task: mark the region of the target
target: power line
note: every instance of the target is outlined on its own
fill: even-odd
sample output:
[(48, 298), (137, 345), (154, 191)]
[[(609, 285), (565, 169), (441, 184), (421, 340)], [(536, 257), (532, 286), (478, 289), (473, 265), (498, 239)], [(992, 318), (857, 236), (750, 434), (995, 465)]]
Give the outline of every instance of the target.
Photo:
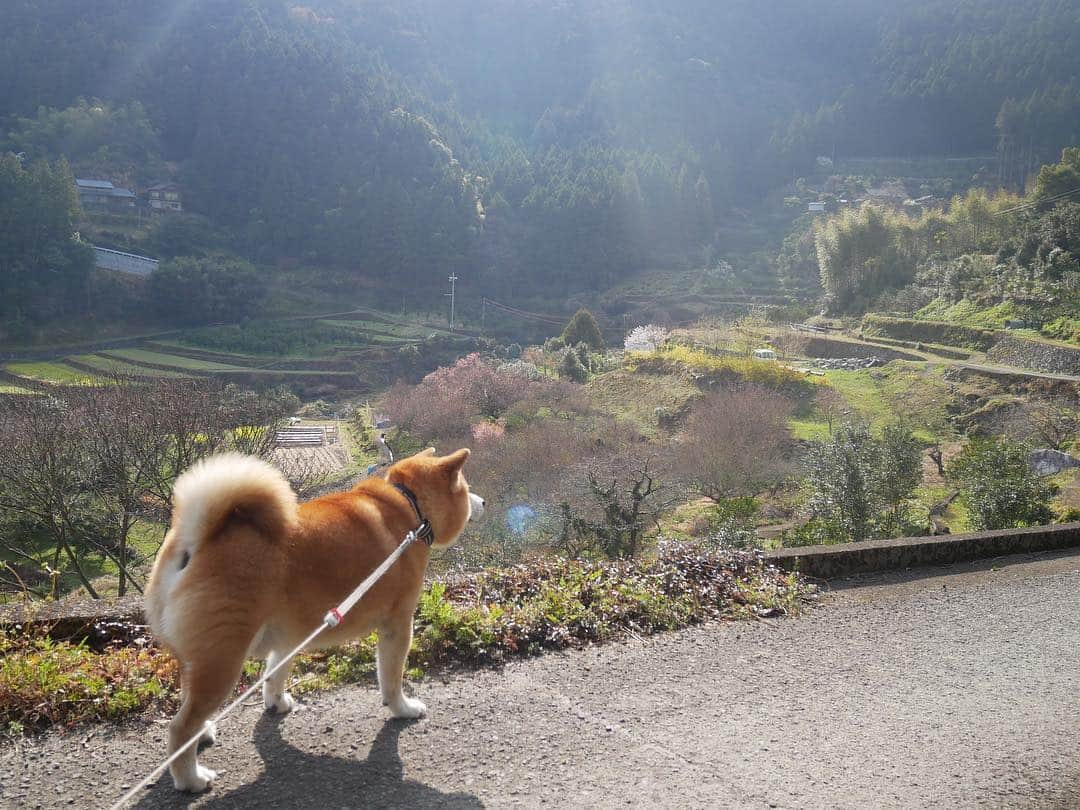
[(1023, 203), (1019, 204), (1015, 206), (995, 213), (994, 216), (999, 216), (1010, 213), (1033, 207), (1064, 198), (1080, 192), (1080, 186), (1072, 189), (1049, 197)]
[(523, 310), (494, 300), (485, 298), (484, 301), (496, 309), (510, 315), (526, 320), (530, 320), (539, 323), (560, 326), (565, 324), (568, 318)]

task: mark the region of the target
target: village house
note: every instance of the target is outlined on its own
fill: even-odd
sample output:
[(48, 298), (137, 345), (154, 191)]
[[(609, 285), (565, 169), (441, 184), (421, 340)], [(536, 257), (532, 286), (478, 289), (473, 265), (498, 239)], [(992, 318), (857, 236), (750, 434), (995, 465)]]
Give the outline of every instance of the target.
[(118, 212), (136, 208), (136, 194), (128, 189), (116, 186), (111, 181), (85, 178), (75, 178), (80, 204), (86, 212), (103, 211), (109, 211)]
[(168, 182), (152, 186), (146, 191), (151, 210), (182, 212), (182, 203), (179, 184)]

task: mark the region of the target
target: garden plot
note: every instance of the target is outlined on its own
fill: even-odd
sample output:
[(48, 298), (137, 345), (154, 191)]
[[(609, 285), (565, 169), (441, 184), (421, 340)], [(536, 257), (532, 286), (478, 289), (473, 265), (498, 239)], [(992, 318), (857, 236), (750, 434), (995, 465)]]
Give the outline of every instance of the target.
[(348, 463), (347, 452), (341, 444), (307, 447), (283, 447), (275, 449), (272, 456), (274, 463), (292, 480), (307, 480), (327, 477), (344, 469)]

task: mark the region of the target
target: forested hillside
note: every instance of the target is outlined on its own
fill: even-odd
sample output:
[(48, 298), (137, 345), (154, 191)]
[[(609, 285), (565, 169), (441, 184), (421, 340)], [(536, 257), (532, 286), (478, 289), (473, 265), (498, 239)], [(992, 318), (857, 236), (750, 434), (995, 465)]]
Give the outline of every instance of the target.
[(0, 99), (4, 148), (33, 160), (66, 158), (75, 170), (137, 185), (172, 179), (182, 184), (186, 209), (207, 218), (201, 236), (215, 229), (217, 246), (259, 263), (299, 260), (437, 296), (448, 271), (457, 271), (492, 294), (600, 289), (644, 267), (710, 262), (727, 250), (716, 229), (737, 209), (752, 209), (823, 156), (1000, 154), (1001, 181), (1019, 190), (1034, 170), (1080, 138), (1080, 10), (1068, 0), (917, 0), (902, 5), (878, 0), (795, 2), (488, 2), (323, 0), (302, 6), (279, 0), (202, 0), (165, 4), (143, 0), (9, 0), (0, 11)]

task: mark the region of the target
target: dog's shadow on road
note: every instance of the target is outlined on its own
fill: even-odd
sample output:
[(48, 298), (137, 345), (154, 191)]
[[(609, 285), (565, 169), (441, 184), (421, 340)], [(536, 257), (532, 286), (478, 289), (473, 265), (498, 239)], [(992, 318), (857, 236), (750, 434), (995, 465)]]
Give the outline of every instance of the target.
[(302, 751), (282, 740), (279, 719), (272, 714), (264, 714), (255, 725), (254, 741), (266, 767), (255, 781), (219, 795), (182, 797), (172, 790), (171, 779), (166, 775), (138, 806), (145, 808), (183, 807), (196, 802), (202, 808), (290, 808), (357, 807), (400, 808), (431, 807), (471, 810), (484, 807), (478, 797), (465, 793), (447, 793), (417, 781), (404, 778), (403, 765), (398, 750), (399, 737), (414, 721), (389, 719), (379, 731), (366, 758), (361, 760)]

